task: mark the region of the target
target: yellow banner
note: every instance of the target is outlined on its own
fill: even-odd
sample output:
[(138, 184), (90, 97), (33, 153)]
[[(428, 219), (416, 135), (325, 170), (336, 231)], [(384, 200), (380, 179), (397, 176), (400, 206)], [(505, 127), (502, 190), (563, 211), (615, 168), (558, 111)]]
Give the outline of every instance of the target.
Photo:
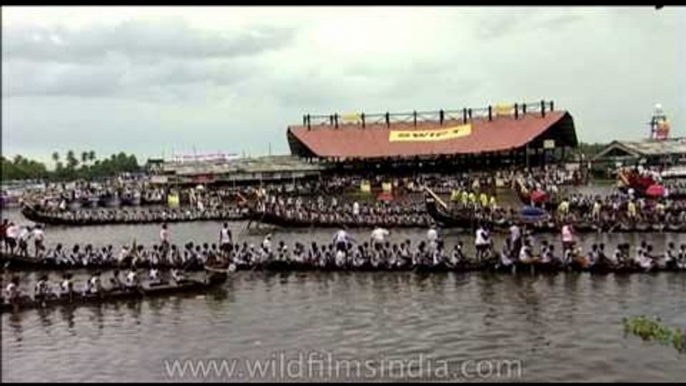
[(392, 130), (389, 135), (389, 142), (404, 141), (438, 141), (452, 139), (470, 135), (471, 133), (471, 124), (456, 126), (444, 129), (424, 130)]
[(367, 181), (362, 181), (360, 186), (361, 192), (367, 193), (371, 192), (371, 186), (369, 182)]
[(500, 116), (501, 115), (513, 115), (514, 105), (510, 104), (499, 104), (495, 106), (495, 114)]
[(383, 182), (382, 185), (382, 190), (385, 192), (391, 192), (392, 190), (392, 184), (388, 182)]
[(359, 113), (347, 113), (341, 115), (341, 121), (345, 123), (348, 122), (356, 122), (361, 120), (361, 117)]
[(169, 194), (167, 198), (168, 206), (173, 207), (178, 207), (179, 205), (179, 196), (174, 194)]

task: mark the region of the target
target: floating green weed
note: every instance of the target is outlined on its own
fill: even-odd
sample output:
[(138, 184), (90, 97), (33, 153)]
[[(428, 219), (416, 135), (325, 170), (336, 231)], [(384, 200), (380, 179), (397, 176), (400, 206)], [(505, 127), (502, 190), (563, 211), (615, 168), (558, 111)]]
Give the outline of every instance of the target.
[(634, 334), (647, 341), (656, 341), (664, 345), (672, 345), (678, 351), (682, 353), (686, 353), (686, 332), (677, 327), (671, 328), (664, 326), (659, 318), (653, 319), (642, 315), (631, 319), (624, 318), (623, 321), (625, 332)]

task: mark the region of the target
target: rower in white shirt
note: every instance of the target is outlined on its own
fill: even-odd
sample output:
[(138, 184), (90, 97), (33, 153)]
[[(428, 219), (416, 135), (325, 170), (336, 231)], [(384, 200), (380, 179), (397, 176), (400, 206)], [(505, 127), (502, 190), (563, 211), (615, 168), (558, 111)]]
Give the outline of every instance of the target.
[(32, 231), (32, 235), (34, 239), (35, 255), (37, 257), (42, 257), (45, 252), (45, 246), (44, 242), (45, 238), (45, 234), (43, 230), (41, 225), (37, 225)]
[(171, 272), (172, 279), (177, 283), (179, 283), (185, 280), (185, 278), (183, 274), (177, 269), (172, 269)]
[(15, 276), (11, 280), (9, 284), (5, 287), (5, 292), (4, 296), (9, 302), (19, 299), (19, 298), (21, 294), (19, 288), (19, 277)]
[(265, 237), (262, 244), (262, 248), (268, 252), (271, 252), (271, 234), (269, 234), (265, 236)]
[(346, 258), (346, 252), (342, 250), (337, 250), (335, 256), (335, 265), (340, 268), (344, 267)]
[(60, 296), (68, 296), (72, 294), (73, 292), (73, 288), (72, 275), (68, 273), (63, 274), (63, 279), (60, 285)]
[(342, 229), (339, 229), (334, 236), (333, 241), (336, 248), (338, 250), (346, 251), (347, 249), (347, 244), (350, 242), (354, 242), (354, 239), (349, 233)]
[(647, 243), (643, 240), (635, 252), (637, 252), (634, 258), (634, 263), (638, 265), (640, 265), (645, 253), (646, 253), (647, 247)]
[(371, 235), (371, 239), (372, 243), (375, 248), (382, 245), (385, 241), (385, 238), (389, 236), (390, 232), (384, 228), (378, 227), (372, 231)]
[(653, 267), (654, 263), (651, 255), (652, 249), (652, 245), (648, 245), (647, 247), (642, 253), (639, 257), (639, 263), (642, 268), (646, 270), (650, 270)]
[(679, 253), (677, 255), (677, 268), (681, 270), (686, 270), (686, 244), (681, 244)]
[(161, 246), (163, 250), (163, 253), (166, 257), (166, 252), (169, 250), (170, 246), (170, 234), (166, 223), (163, 223), (160, 232), (160, 236)]
[(140, 283), (139, 284), (139, 279), (138, 279), (136, 270), (132, 268), (128, 272), (126, 276), (126, 286), (130, 288), (134, 287), (138, 287)]
[(99, 293), (101, 289), (100, 272), (95, 272), (87, 282), (86, 287), (85, 293), (88, 294), (92, 294)]
[(27, 227), (22, 227), (19, 232), (18, 238), (19, 250), (19, 254), (23, 256), (28, 256), (28, 241), (32, 234), (31, 230)]
[(435, 225), (433, 223), (430, 228), (427, 232), (427, 234), (428, 248), (429, 252), (433, 252), (436, 249), (438, 241), (439, 236)]
[(149, 269), (149, 280), (152, 282), (157, 282), (159, 279), (159, 271), (157, 268), (153, 267)]
[(674, 242), (669, 242), (666, 250), (664, 254), (664, 264), (665, 268), (669, 269), (673, 269), (676, 268), (677, 256), (676, 248)]
[(509, 267), (513, 265), (513, 261), (510, 257), (510, 250), (507, 244), (504, 244), (500, 254), (500, 261), (501, 265), (505, 267)]
[(14, 254), (14, 251), (16, 246), (20, 231), (19, 227), (12, 222), (10, 222), (8, 228), (7, 226), (5, 237), (5, 241), (8, 247), (10, 254)]
[(490, 241), (488, 232), (483, 226), (479, 226), (476, 232), (475, 238), (476, 256), (478, 262), (480, 262), (484, 259), (488, 252), (490, 245)]
[(232, 239), (232, 235), (230, 230), (228, 227), (228, 223), (224, 223), (222, 228), (220, 231), (219, 240), (220, 238), (220, 248), (223, 253), (229, 253), (231, 248)]

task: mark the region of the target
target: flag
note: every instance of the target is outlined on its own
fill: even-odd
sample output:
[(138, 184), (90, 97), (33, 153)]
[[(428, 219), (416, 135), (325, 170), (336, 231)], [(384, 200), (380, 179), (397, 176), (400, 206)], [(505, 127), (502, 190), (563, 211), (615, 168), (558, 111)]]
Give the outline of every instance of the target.
[(167, 198), (167, 200), (168, 206), (173, 207), (178, 207), (179, 205), (179, 198), (178, 194), (169, 194)]

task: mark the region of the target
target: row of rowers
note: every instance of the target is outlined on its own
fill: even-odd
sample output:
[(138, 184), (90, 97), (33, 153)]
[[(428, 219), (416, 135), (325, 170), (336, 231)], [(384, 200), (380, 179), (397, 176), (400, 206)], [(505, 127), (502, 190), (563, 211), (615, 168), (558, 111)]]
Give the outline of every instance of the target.
[(78, 244), (67, 251), (59, 245), (41, 257), (52, 263), (69, 267), (173, 267), (182, 268), (220, 263), (232, 263), (238, 268), (260, 266), (275, 261), (282, 261), (337, 268), (372, 266), (390, 269), (427, 265), (445, 265), (449, 267), (484, 263), (508, 266), (519, 263), (539, 263), (554, 266), (566, 266), (576, 262), (587, 268), (599, 262), (613, 266), (632, 266), (650, 269), (654, 267), (667, 268), (686, 268), (686, 244), (677, 249), (673, 242), (667, 245), (663, 254), (655, 254), (651, 245), (644, 242), (633, 253), (623, 245), (618, 246), (614, 254), (607, 254), (603, 244), (594, 245), (587, 253), (575, 244), (574, 237), (569, 235), (568, 229), (563, 233), (561, 254), (557, 255), (553, 244), (545, 240), (538, 243), (532, 234), (513, 226), (500, 252), (496, 253), (491, 233), (485, 228), (481, 227), (476, 231), (474, 240), (475, 254), (471, 259), (463, 253), (463, 243), (459, 240), (449, 251), (435, 228), (429, 229), (424, 240), (414, 243), (408, 239), (399, 243), (390, 241), (390, 231), (379, 227), (373, 230), (368, 241), (359, 242), (344, 229), (336, 232), (331, 242), (320, 244), (312, 242), (307, 245), (297, 241), (291, 249), (283, 240), (274, 247), (271, 235), (267, 235), (260, 245), (234, 243), (229, 227), (225, 224), (220, 230), (218, 243), (198, 245), (190, 242), (180, 248), (170, 243), (169, 230), (164, 225), (160, 233), (161, 242), (148, 248), (142, 245), (124, 246), (117, 255), (111, 247), (95, 248), (89, 245), (82, 249)]
[[(54, 296), (61, 297), (79, 295), (89, 295), (101, 293), (104, 289), (101, 272), (97, 271), (91, 274), (90, 278), (84, 283), (82, 288), (77, 288), (74, 282), (72, 273), (67, 272), (63, 273), (59, 282), (55, 283), (50, 280), (50, 275), (46, 273), (40, 276), (34, 286), (33, 298), (37, 300)], [(109, 280), (109, 290), (134, 290), (142, 288), (143, 280), (138, 269), (132, 267), (122, 276), (120, 270), (114, 270)], [(178, 285), (184, 283), (188, 280), (183, 271), (174, 268), (163, 274), (156, 268), (151, 268), (147, 274), (147, 282), (149, 286), (173, 283)], [(25, 291), (21, 289), (19, 276), (13, 276), (8, 284), (4, 288), (0, 300), (0, 304), (17, 300), (23, 296)]]

